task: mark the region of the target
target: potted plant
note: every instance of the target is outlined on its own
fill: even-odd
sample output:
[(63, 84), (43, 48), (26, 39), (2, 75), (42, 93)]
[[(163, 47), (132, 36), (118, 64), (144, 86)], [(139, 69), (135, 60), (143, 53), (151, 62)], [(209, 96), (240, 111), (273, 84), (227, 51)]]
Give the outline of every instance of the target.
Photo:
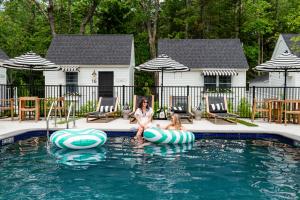
[(122, 111), (123, 119), (127, 119), (125, 120), (129, 119), (129, 115), (131, 111), (131, 110), (128, 104), (126, 103), (123, 107)]
[(195, 120), (201, 120), (202, 111), (201, 110), (201, 106), (200, 105), (198, 106), (197, 107), (193, 109), (193, 112), (195, 116)]

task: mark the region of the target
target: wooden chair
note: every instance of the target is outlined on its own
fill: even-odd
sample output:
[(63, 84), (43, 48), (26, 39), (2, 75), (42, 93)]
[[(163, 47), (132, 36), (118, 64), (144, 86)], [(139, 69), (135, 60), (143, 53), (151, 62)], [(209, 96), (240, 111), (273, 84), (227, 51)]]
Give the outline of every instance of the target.
[(65, 101), (65, 97), (59, 97), (57, 98), (46, 98), (44, 101), (44, 115), (45, 119), (46, 119), (48, 112), (50, 109), (52, 102), (56, 102), (53, 107), (53, 108), (52, 112), (56, 110), (56, 113), (58, 113), (61, 119), (63, 114), (66, 115), (66, 108)]
[(34, 113), (35, 117), (35, 120), (38, 121), (40, 117), (40, 113), (39, 104), (40, 99), (37, 97), (20, 97), (19, 100), (19, 121), (22, 121), (27, 116), (24, 114), (29, 113)]
[[(210, 117), (213, 118), (214, 118), (214, 123), (218, 122), (217, 121), (217, 119), (222, 119), (227, 121), (232, 122), (237, 124), (237, 120), (235, 119), (239, 116), (237, 114), (231, 113), (228, 110), (228, 106), (226, 96), (220, 97), (211, 96), (207, 96), (205, 97), (206, 101), (206, 113), (209, 119)], [(231, 118), (233, 118), (236, 120), (231, 120)]]
[(252, 120), (253, 122), (257, 113), (262, 113), (262, 114), (264, 121), (267, 117), (268, 122), (272, 121), (271, 120), (272, 114), (272, 105), (270, 101), (271, 100), (276, 100), (274, 99), (263, 99), (262, 101), (258, 101), (256, 100), (258, 99), (254, 98), (252, 109), (251, 121)]
[(14, 99), (12, 98), (8, 99), (0, 99), (0, 112), (7, 110), (10, 110), (11, 120), (13, 120), (14, 114)]
[(194, 114), (192, 114), (191, 109), (191, 101), (190, 96), (171, 96), (169, 97), (169, 101), (168, 118), (170, 118), (173, 112), (179, 115), (181, 119), (186, 119), (189, 121), (187, 122), (193, 123)]
[(134, 115), (137, 108), (138, 108), (139, 104), (142, 99), (142, 98), (146, 98), (148, 102), (149, 107), (151, 107), (154, 111), (154, 95), (148, 96), (142, 96), (134, 95), (133, 100), (133, 106), (132, 111), (133, 112), (129, 113), (129, 122), (131, 123), (135, 123), (136, 121), (136, 119)]
[[(117, 97), (100, 97), (96, 108), (96, 111), (87, 113), (86, 117), (86, 121), (89, 122), (99, 119), (105, 119), (102, 121), (98, 121), (101, 122), (108, 122), (115, 118), (117, 116), (117, 112), (119, 103), (119, 98)], [(92, 118), (91, 119), (91, 120), (88, 119)]]
[(284, 105), (284, 124), (286, 125), (288, 120), (289, 122), (292, 118), (293, 123), (297, 123), (300, 124), (300, 100), (285, 100)]

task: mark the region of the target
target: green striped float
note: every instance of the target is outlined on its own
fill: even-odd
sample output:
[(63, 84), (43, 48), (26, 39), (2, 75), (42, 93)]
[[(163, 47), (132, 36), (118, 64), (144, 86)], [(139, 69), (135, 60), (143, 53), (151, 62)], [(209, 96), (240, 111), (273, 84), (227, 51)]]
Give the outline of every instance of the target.
[(86, 149), (96, 147), (102, 145), (106, 142), (107, 138), (107, 136), (105, 132), (99, 130), (93, 129), (89, 128), (91, 129), (70, 129), (60, 130), (53, 133), (50, 138), (50, 141), (58, 147), (60, 148), (79, 149)]
[(192, 149), (194, 143), (186, 143), (184, 144), (169, 144), (153, 145), (149, 145), (144, 147), (144, 153), (151, 155), (156, 155), (166, 157), (175, 157), (172, 155), (186, 152)]
[(76, 151), (68, 149), (58, 149), (56, 148), (51, 150), (52, 155), (56, 158), (56, 162), (60, 164), (62, 164), (70, 166), (76, 166), (89, 165), (102, 161), (104, 161), (106, 158), (105, 150), (97, 148), (91, 149), (81, 149)]
[(195, 137), (193, 133), (188, 131), (178, 130), (165, 130), (158, 128), (155, 127), (147, 129), (144, 132), (144, 139), (150, 142), (157, 143), (176, 144), (180, 144), (193, 142), (195, 141)]

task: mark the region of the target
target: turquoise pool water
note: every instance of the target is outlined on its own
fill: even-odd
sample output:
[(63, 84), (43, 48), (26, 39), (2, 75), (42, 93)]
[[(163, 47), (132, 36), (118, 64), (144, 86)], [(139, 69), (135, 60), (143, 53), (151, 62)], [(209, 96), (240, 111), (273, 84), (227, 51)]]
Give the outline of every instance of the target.
[(35, 138), (0, 148), (0, 199), (144, 199), (251, 199), (300, 199), (300, 148), (293, 147), (276, 141), (250, 140), (199, 140), (193, 145), (179, 146), (153, 145), (137, 148), (128, 137), (118, 137), (116, 138), (109, 138), (108, 143), (101, 148), (82, 151), (66, 151), (55, 148), (47, 149), (43, 138)]

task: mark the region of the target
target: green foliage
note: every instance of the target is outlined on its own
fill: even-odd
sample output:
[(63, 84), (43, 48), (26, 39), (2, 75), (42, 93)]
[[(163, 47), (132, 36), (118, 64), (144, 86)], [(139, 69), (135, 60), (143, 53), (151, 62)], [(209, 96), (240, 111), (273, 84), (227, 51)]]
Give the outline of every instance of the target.
[[(249, 64), (251, 69), (259, 63), (270, 58), (274, 49), (276, 41), (280, 33), (300, 33), (300, 0), (282, 0), (278, 1), (258, 0), (235, 0), (231, 1), (221, 0), (166, 0), (160, 1), (159, 10), (160, 8), (157, 32), (157, 38), (240, 38)], [(32, 50), (44, 57), (52, 39), (47, 13), (47, 1), (38, 1), (17, 0), (13, 1), (0, 1), (0, 48), (6, 52), (11, 58)], [(152, 1), (142, 0), (97, 0), (98, 5), (89, 23), (87, 23), (85, 33), (90, 34), (108, 33), (119, 34), (134, 34), (135, 57), (136, 66), (150, 59), (147, 21), (153, 14), (155, 9)], [(79, 34), (80, 25), (86, 16), (92, 1), (88, 0), (58, 1), (54, 0), (54, 13), (56, 34)], [(135, 72), (135, 84), (142, 87), (146, 83), (150, 86), (154, 85), (154, 77), (153, 73)], [(14, 84), (29, 83), (29, 73), (21, 70), (17, 72), (9, 72), (9, 82)], [(43, 83), (43, 73), (36, 73), (33, 78), (39, 83)], [(248, 79), (254, 78), (256, 72), (252, 70), (248, 70)], [(143, 3), (151, 6), (146, 10), (142, 7)], [(137, 93), (148, 93), (141, 88)], [(35, 2), (39, 2), (39, 8)]]
[(96, 106), (94, 101), (88, 101), (88, 102), (80, 107), (80, 111), (79, 113), (83, 114), (83, 115), (89, 112), (92, 112), (96, 110)]
[(227, 100), (227, 108), (228, 112), (233, 113), (233, 105), (232, 100), (231, 102), (228, 98)]
[(238, 106), (237, 111), (240, 117), (250, 117), (251, 115), (251, 105), (247, 100), (246, 98), (242, 98)]

